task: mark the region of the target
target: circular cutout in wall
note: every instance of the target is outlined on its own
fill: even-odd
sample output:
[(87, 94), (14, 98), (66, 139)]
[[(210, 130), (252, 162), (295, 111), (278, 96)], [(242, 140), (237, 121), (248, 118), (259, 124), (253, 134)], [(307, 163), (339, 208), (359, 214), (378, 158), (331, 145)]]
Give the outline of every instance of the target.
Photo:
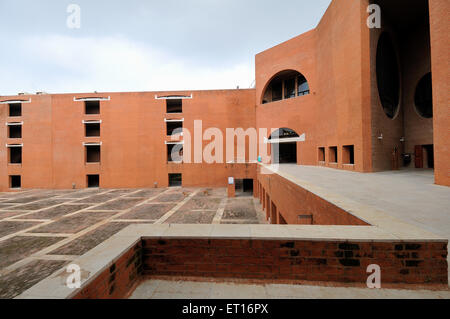
[(415, 106), (417, 111), (422, 117), (427, 118), (433, 118), (433, 108), (432, 85), (432, 78), (431, 73), (427, 73), (426, 75), (422, 77), (418, 84), (416, 88), (415, 95)]
[(376, 70), (378, 90), (379, 95), (382, 106), (385, 113), (391, 120), (398, 114), (400, 95), (400, 83), (399, 70), (396, 52), (393, 45), (390, 35), (386, 32), (381, 34), (378, 42), (376, 58)]

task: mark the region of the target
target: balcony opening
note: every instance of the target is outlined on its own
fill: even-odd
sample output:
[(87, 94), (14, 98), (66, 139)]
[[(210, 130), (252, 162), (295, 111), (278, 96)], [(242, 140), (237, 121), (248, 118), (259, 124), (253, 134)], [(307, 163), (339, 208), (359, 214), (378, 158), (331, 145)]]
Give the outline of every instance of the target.
[(9, 155), (9, 163), (12, 164), (22, 164), (22, 147), (20, 146), (10, 146), (8, 147)]
[(178, 173), (174, 174), (168, 174), (169, 183), (169, 187), (181, 187), (182, 185), (182, 174)]
[(166, 102), (166, 113), (182, 113), (182, 99), (167, 99)]
[(90, 188), (98, 188), (99, 186), (99, 176), (98, 174), (96, 175), (87, 175), (87, 187)]
[(338, 155), (338, 151), (336, 146), (332, 146), (334, 147), (329, 147), (329, 163), (337, 163)]
[(100, 137), (100, 123), (85, 123), (85, 136), (88, 137)]
[(100, 145), (87, 145), (85, 146), (86, 152), (86, 163), (100, 163), (101, 158), (101, 154)]
[(22, 138), (22, 125), (14, 125), (8, 124), (8, 138)]
[(100, 101), (85, 101), (85, 114), (90, 115), (96, 114), (100, 114)]
[(286, 70), (279, 73), (270, 81), (265, 90), (262, 99), (262, 104), (293, 98), (300, 96), (306, 95), (310, 93), (309, 85), (305, 77), (300, 73), (296, 71), (292, 70)]
[(9, 179), (10, 189), (20, 189), (21, 187), (21, 176), (19, 175), (12, 175), (8, 177), (10, 178)]
[(20, 103), (13, 103), (9, 104), (9, 116), (12, 117), (18, 117), (22, 116), (22, 104)]
[(297, 163), (297, 143), (296, 139), (300, 137), (296, 132), (291, 129), (287, 128), (281, 128), (272, 133), (268, 140), (271, 145), (272, 163), (275, 164)]
[(172, 163), (182, 163), (183, 157), (183, 144), (177, 143), (173, 143), (175, 144), (167, 144), (167, 162)]
[(318, 150), (318, 161), (321, 162), (325, 162), (325, 147), (319, 147)]
[(347, 146), (343, 146), (343, 150), (342, 157), (343, 155), (342, 161), (343, 159), (343, 164), (355, 164), (354, 157), (354, 147), (353, 145), (349, 145)]
[(166, 128), (167, 136), (170, 136), (183, 133), (182, 132), (183, 126), (183, 122), (181, 121), (170, 121), (166, 122)]

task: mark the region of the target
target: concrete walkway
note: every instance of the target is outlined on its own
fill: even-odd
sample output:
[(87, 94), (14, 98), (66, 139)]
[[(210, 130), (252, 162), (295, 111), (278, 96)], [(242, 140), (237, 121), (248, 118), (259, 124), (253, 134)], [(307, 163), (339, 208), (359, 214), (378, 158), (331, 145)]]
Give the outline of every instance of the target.
[(392, 216), (446, 238), (450, 239), (450, 187), (440, 186), (434, 184), (433, 170), (405, 170), (374, 173), (358, 173), (321, 167), (301, 166), (290, 164), (282, 164), (279, 171), (327, 190), (328, 192), (349, 198), (356, 202), (382, 210)]
[(148, 280), (142, 283), (131, 295), (130, 299), (243, 299), (397, 299), (450, 299), (450, 291), (407, 290), (393, 289), (376, 289), (360, 288), (338, 287), (330, 287), (299, 285), (268, 284), (262, 285), (227, 283), (180, 281)]

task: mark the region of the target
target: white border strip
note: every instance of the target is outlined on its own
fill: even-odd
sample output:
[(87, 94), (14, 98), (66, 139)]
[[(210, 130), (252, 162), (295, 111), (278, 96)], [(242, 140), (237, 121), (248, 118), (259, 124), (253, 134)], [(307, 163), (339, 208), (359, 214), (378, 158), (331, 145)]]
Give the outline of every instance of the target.
[(9, 148), (23, 147), (23, 144), (6, 144), (6, 147)]
[(102, 144), (102, 142), (94, 143), (87, 142), (83, 142), (83, 146), (101, 146)]
[(189, 95), (191, 96), (162, 96), (158, 97), (158, 95), (155, 95), (155, 99), (158, 100), (169, 100), (186, 99), (193, 99), (193, 94)]
[(83, 98), (78, 98), (74, 97), (73, 100), (76, 102), (94, 101), (110, 101), (111, 99), (109, 95), (107, 98), (103, 97), (99, 97)]
[(184, 118), (180, 119), (173, 119), (169, 120), (165, 118), (164, 121), (165, 122), (184, 122)]
[(165, 144), (168, 145), (183, 145), (184, 143), (184, 141), (178, 142), (171, 142), (165, 141)]
[(5, 125), (8, 126), (19, 126), (23, 125), (23, 121), (19, 122), (6, 122)]
[(83, 119), (82, 124), (101, 124), (102, 122), (102, 120), (84, 120)]
[(0, 104), (18, 104), (31, 103), (31, 98), (27, 100), (12, 100), (4, 101), (0, 101)]
[(306, 141), (306, 137), (305, 133), (298, 137), (290, 138), (274, 139), (270, 140), (266, 138), (264, 138), (264, 143), (267, 144), (278, 144), (282, 143), (299, 142), (304, 142)]

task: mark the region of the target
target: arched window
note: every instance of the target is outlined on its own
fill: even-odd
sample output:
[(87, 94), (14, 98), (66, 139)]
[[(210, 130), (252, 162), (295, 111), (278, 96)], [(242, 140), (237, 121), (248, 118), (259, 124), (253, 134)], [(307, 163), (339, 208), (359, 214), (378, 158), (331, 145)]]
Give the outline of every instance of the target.
[(292, 70), (286, 70), (277, 74), (270, 82), (267, 86), (263, 95), (262, 104), (278, 101), (284, 99), (288, 99), (309, 94), (310, 90), (309, 85), (305, 77), (300, 73), (296, 71)]
[(418, 83), (415, 93), (415, 104), (417, 112), (424, 118), (433, 118), (433, 108), (432, 85), (432, 78), (431, 73), (424, 75)]
[(392, 120), (397, 114), (399, 109), (400, 93), (400, 82), (399, 69), (396, 52), (391, 38), (387, 32), (381, 34), (378, 43), (376, 57), (376, 71), (378, 90), (379, 95), (382, 106), (385, 113)]

